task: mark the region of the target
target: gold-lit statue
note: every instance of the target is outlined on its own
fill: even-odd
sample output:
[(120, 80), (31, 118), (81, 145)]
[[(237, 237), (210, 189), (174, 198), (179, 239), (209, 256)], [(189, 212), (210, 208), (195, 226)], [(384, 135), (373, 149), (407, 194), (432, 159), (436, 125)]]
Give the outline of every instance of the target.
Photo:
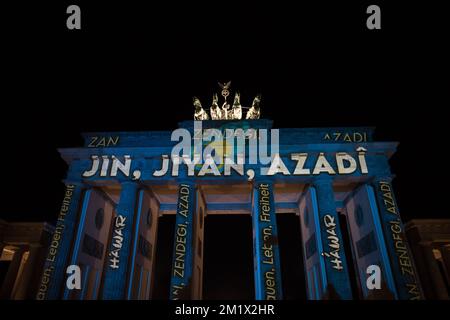
[(214, 94), (212, 104), (210, 109), (211, 119), (214, 120), (221, 120), (222, 118), (222, 111), (218, 104), (218, 95), (216, 94)]
[(193, 103), (195, 108), (194, 119), (197, 120), (209, 120), (209, 117), (205, 110), (203, 109), (200, 101), (197, 97), (193, 97)]
[(231, 86), (231, 81), (228, 82), (223, 84), (219, 83), (219, 85), (222, 89), (221, 94), (224, 98), (224, 102), (222, 105), (222, 115), (221, 120), (225, 120), (230, 119), (230, 106), (227, 101), (227, 97), (228, 97), (230, 92), (229, 90), (230, 84)]
[(246, 115), (246, 119), (259, 119), (260, 117), (260, 107), (261, 95), (257, 95), (254, 99), (252, 103), (252, 106), (248, 111)]
[[(232, 107), (227, 101), (227, 99), (230, 94), (230, 90), (231, 81), (223, 84), (219, 82), (219, 85), (222, 89), (221, 94), (224, 99), (224, 101), (221, 107), (219, 107), (218, 96), (215, 92), (209, 112), (212, 120), (241, 120), (243, 117), (243, 109), (249, 109), (246, 114), (246, 119), (260, 119), (260, 106), (261, 96), (257, 95), (254, 99), (251, 108), (245, 107), (242, 106), (240, 100), (240, 93), (236, 91)], [(199, 99), (194, 96), (193, 103), (195, 108), (194, 119), (197, 120), (209, 120), (209, 115), (203, 108)]]
[(239, 92), (236, 92), (231, 112), (230, 113), (229, 119), (242, 119), (242, 107), (240, 101), (240, 96)]
[(221, 93), (222, 95), (225, 99), (226, 100), (229, 95), (229, 89), (231, 85), (231, 81), (228, 82), (223, 84), (219, 82), (220, 83), (218, 83), (221, 88), (222, 88), (222, 92)]

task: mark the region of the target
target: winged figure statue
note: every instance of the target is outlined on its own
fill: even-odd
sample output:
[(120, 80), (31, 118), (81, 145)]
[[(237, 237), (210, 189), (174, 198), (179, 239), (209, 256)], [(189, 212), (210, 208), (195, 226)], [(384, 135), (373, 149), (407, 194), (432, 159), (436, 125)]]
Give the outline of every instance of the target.
[(194, 119), (195, 120), (209, 120), (209, 117), (205, 110), (203, 108), (200, 101), (197, 97), (193, 97), (193, 103), (195, 108)]
[(246, 119), (259, 119), (260, 117), (260, 107), (261, 95), (257, 95), (254, 99), (251, 107), (248, 111), (246, 115)]

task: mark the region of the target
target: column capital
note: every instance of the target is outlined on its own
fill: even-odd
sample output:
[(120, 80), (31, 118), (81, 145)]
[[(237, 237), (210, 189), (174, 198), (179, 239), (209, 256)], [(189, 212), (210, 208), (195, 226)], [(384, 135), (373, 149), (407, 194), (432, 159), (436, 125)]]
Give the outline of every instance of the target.
[(132, 218), (134, 214), (135, 209), (133, 204), (137, 195), (137, 191), (140, 183), (133, 181), (124, 181), (119, 184), (121, 185), (120, 198), (119, 202), (116, 207), (117, 213), (122, 215), (124, 214)]
[(123, 180), (125, 181), (120, 181), (121, 193), (120, 191), (121, 195), (124, 191), (127, 192), (136, 192), (138, 188), (139, 188), (141, 184), (137, 181)]
[(43, 245), (42, 244), (37, 242), (32, 242), (34, 243), (30, 243), (29, 246), (30, 249), (38, 249), (43, 247)]
[(184, 178), (179, 178), (181, 179), (177, 179), (178, 184), (183, 184), (191, 186), (196, 186), (195, 180), (194, 182), (192, 179)]
[(312, 179), (310, 184), (313, 186), (317, 185), (328, 184), (332, 184), (334, 181), (334, 176), (324, 175), (320, 175), (316, 177), (315, 177)]
[(132, 186), (130, 187), (134, 186), (137, 187), (141, 184), (137, 181), (129, 180), (123, 180), (118, 182), (121, 184), (119, 185), (124, 186)]
[(418, 244), (419, 246), (424, 247), (432, 247), (433, 245), (433, 241), (426, 240), (428, 241), (419, 241)]
[(395, 177), (395, 175), (380, 175), (378, 176), (374, 176), (372, 180), (373, 183), (382, 182), (392, 183), (392, 182)]
[(61, 181), (65, 184), (65, 186), (69, 185), (73, 185), (77, 187), (83, 188), (87, 188), (91, 186), (87, 184), (81, 180), (80, 180), (65, 179)]
[(25, 245), (20, 245), (16, 247), (18, 248), (14, 250), (14, 255), (17, 254), (22, 254), (26, 252), (27, 250), (27, 246)]
[(264, 183), (273, 185), (274, 184), (273, 180), (265, 177), (255, 177), (255, 178), (252, 182), (253, 186), (255, 186), (255, 187), (259, 184)]

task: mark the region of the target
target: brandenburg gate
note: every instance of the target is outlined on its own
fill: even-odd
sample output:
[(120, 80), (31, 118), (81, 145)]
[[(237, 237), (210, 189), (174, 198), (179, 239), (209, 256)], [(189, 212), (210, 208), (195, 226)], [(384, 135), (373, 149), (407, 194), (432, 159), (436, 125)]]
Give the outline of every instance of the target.
[[(404, 228), (394, 194), (389, 159), (396, 152), (397, 142), (377, 142), (373, 140), (374, 129), (366, 127), (334, 128), (274, 128), (271, 120), (259, 119), (259, 96), (243, 120), (242, 108), (236, 108), (236, 96), (232, 107), (218, 107), (216, 95), (209, 114), (202, 108), (198, 99), (194, 99), (195, 119), (179, 123), (179, 128), (173, 131), (120, 132), (84, 133), (84, 147), (59, 149), (61, 156), (69, 166), (65, 182), (66, 190), (46, 260), (36, 299), (152, 299), (152, 289), (158, 280), (155, 275), (158, 217), (171, 214), (176, 215), (169, 299), (202, 299), (203, 255), (205, 216), (219, 214), (247, 214), (252, 216), (255, 300), (283, 299), (283, 295), (276, 215), (288, 212), (299, 216), (302, 244), (302, 250), (307, 296), (310, 300), (331, 299), (374, 299), (380, 291), (379, 299), (413, 300), (422, 298), (422, 292), (404, 232)], [(81, 269), (81, 288), (73, 290), (66, 283), (71, 265)], [(367, 284), (371, 268), (378, 270), (381, 277), (381, 291), (372, 290)], [(358, 293), (351, 289), (348, 261), (352, 261), (358, 284)], [(341, 219), (344, 215), (351, 246), (344, 247)]]

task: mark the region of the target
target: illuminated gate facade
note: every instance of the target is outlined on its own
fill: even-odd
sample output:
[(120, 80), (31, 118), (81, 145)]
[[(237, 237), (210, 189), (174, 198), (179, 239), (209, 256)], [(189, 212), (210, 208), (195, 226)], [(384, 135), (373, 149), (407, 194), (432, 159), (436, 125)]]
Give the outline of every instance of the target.
[[(151, 299), (155, 281), (155, 255), (159, 216), (169, 214), (176, 214), (170, 294), (169, 299), (202, 299), (203, 252), (205, 219), (206, 215), (238, 213), (252, 215), (255, 299), (283, 299), (276, 215), (288, 212), (298, 214), (301, 226), (302, 250), (308, 300), (329, 299), (420, 299), (422, 294), (392, 188), (392, 176), (388, 161), (396, 150), (397, 142), (373, 142), (373, 128), (328, 128), (278, 129), (278, 150), (273, 153), (274, 137), (263, 137), (263, 130), (272, 130), (272, 120), (201, 121), (202, 130), (215, 129), (222, 131), (229, 129), (255, 130), (257, 142), (267, 141), (270, 163), (249, 163), (250, 152), (244, 152), (244, 170), (231, 166), (202, 166), (207, 160), (195, 165), (184, 163), (175, 166), (171, 155), (178, 141), (172, 131), (84, 133), (85, 145), (81, 148), (59, 149), (68, 166), (65, 195), (45, 264), (37, 299)], [(81, 288), (76, 291), (66, 286), (67, 268), (70, 264), (81, 268)], [(381, 289), (371, 289), (367, 284), (369, 266), (378, 266), (381, 278)], [(196, 139), (195, 121), (184, 121), (178, 126)], [(351, 290), (350, 267), (355, 269), (358, 290)], [(350, 248), (343, 247), (343, 231), (348, 233)], [(345, 216), (346, 231), (341, 227)]]

